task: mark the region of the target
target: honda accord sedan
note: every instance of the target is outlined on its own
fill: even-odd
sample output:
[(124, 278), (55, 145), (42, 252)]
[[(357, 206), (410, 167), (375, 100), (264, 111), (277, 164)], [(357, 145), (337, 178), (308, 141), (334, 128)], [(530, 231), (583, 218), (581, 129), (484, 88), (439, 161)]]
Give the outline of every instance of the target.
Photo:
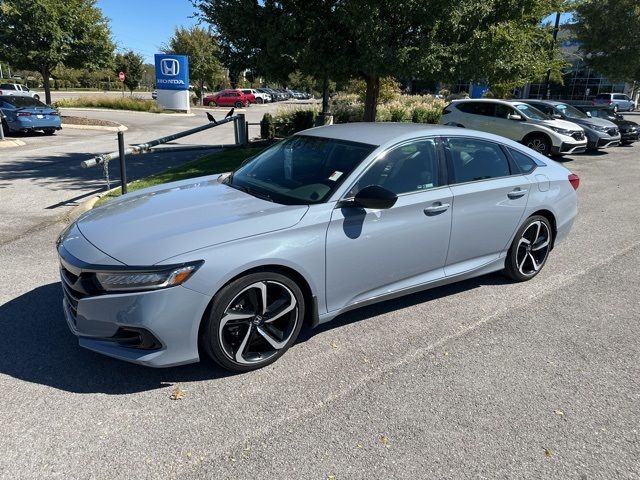
[(360, 306), (500, 270), (516, 282), (530, 280), (542, 270), (553, 247), (566, 238), (577, 214), (576, 193), (580, 179), (561, 165), (520, 144), (495, 135), (454, 127), (407, 124), (362, 123), (319, 127), (299, 133), (263, 151), (233, 172), (172, 183), (130, 193), (84, 214), (61, 234), (57, 244), (61, 268), (64, 315), (81, 346), (123, 360), (158, 367), (197, 362), (204, 354), (229, 370), (246, 371), (269, 365), (286, 352), (305, 325), (313, 327)]

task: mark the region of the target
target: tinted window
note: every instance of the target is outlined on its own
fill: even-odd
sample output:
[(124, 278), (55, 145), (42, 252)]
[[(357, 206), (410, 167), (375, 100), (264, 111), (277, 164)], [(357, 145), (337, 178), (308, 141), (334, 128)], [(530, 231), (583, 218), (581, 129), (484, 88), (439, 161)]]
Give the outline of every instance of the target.
[(481, 115), (489, 116), (493, 116), (495, 109), (495, 105), (491, 103), (487, 102), (463, 102), (456, 105), (459, 110), (466, 113)]
[(327, 199), (331, 194), (368, 155), (374, 150), (374, 146), (326, 138), (296, 135), (265, 150), (248, 163), (236, 170), (226, 183), (233, 187), (258, 197), (262, 197), (284, 204), (301, 204), (318, 203)]
[(6, 84), (0, 84), (0, 89), (5, 89), (14, 90), (16, 89), (14, 85), (15, 84), (8, 84), (4, 83)]
[(610, 94), (599, 94), (594, 98), (602, 100), (606, 100), (610, 99)]
[(540, 108), (539, 104), (533, 104), (529, 105), (525, 104), (519, 104), (515, 107), (527, 117), (531, 119), (540, 120), (544, 120), (548, 119), (546, 112)]
[(620, 100), (626, 100), (625, 95), (617, 94), (613, 96), (615, 98), (613, 99)]
[(352, 196), (365, 186), (378, 185), (399, 195), (400, 194), (429, 189), (439, 186), (439, 176), (437, 147), (434, 139), (425, 139), (401, 146), (387, 152), (381, 157), (364, 173), (348, 196)]
[(513, 114), (517, 114), (517, 113), (513, 108), (506, 105), (500, 104), (496, 104), (495, 109), (495, 116), (500, 118), (507, 119), (509, 115)]
[(46, 107), (46, 105), (38, 100), (36, 100), (30, 97), (18, 96), (7, 96), (3, 97), (4, 101), (16, 107)]
[(557, 104), (556, 109), (564, 116), (571, 119), (584, 119), (588, 118), (585, 113), (582, 112), (574, 107), (570, 105), (564, 104)]
[(537, 167), (537, 163), (533, 159), (526, 155), (518, 151), (513, 149), (509, 149), (512, 157), (522, 172), (522, 173), (527, 174), (533, 171)]
[(448, 140), (453, 163), (455, 183), (460, 183), (507, 176), (511, 175), (508, 160), (499, 145), (489, 142), (475, 139), (459, 138), (452, 138)]

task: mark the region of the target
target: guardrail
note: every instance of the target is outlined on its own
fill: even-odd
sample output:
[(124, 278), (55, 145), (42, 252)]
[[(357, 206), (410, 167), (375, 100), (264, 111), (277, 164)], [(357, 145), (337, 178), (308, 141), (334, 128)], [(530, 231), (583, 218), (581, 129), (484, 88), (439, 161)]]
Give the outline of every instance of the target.
[[(126, 156), (150, 153), (170, 152), (192, 150), (198, 150), (246, 145), (248, 141), (248, 126), (244, 114), (233, 115), (233, 110), (223, 119), (218, 121), (214, 120), (207, 124), (160, 138), (141, 144), (131, 145), (125, 149), (123, 132), (118, 132), (118, 151), (102, 154), (80, 163), (81, 167), (86, 168), (103, 165), (108, 189), (110, 185), (108, 171), (108, 163), (117, 158), (120, 162), (122, 194), (127, 193)], [(173, 147), (156, 148), (160, 145), (231, 122), (234, 123), (235, 144), (229, 145), (185, 145)]]

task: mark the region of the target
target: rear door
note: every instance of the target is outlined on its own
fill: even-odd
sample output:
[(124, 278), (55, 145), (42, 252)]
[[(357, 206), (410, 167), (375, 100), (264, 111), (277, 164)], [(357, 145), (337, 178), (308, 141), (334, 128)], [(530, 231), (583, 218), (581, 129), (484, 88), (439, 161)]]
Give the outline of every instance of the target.
[(498, 259), (501, 252), (506, 249), (522, 220), (529, 195), (531, 184), (511, 160), (502, 146), (494, 142), (460, 136), (448, 138), (445, 149), (452, 174), (450, 178), (450, 186), (453, 196), (453, 212), (450, 244), (444, 273), (449, 276), (477, 269)]
[[(516, 141), (521, 141), (527, 133), (528, 131), (525, 119), (515, 108), (504, 104), (496, 104), (494, 114), (492, 118), (492, 133), (494, 133)], [(521, 117), (521, 120), (514, 120), (509, 118), (510, 115), (517, 115)]]

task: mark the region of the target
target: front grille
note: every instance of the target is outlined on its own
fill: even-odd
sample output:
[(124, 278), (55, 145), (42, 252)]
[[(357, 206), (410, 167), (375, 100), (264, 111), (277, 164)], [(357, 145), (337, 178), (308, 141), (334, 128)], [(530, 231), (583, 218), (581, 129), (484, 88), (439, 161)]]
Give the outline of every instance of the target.
[(97, 290), (91, 274), (83, 274), (77, 275), (67, 269), (61, 265), (60, 270), (61, 281), (64, 295), (71, 310), (74, 317), (77, 315), (78, 302), (82, 299), (97, 294)]
[(580, 131), (579, 131), (571, 134), (572, 138), (579, 141), (584, 140), (585, 136), (584, 132)]
[(607, 130), (608, 135), (612, 136), (616, 136), (620, 133), (619, 132), (618, 128), (612, 128)]

